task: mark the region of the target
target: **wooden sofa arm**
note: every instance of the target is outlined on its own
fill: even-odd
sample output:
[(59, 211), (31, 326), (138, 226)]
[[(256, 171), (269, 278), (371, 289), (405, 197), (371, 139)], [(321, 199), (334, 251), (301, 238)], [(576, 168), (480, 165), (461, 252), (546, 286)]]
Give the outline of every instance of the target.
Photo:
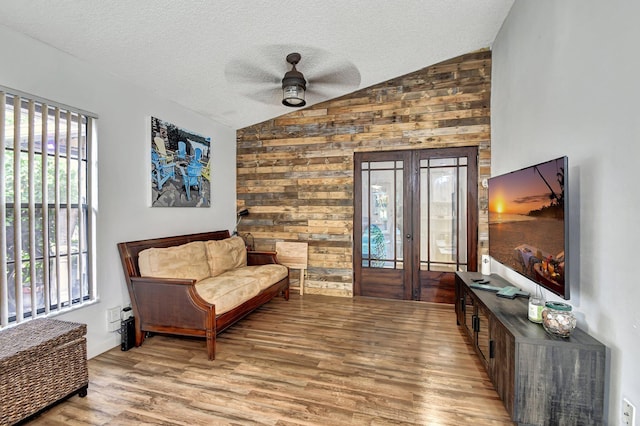
[(176, 334), (205, 335), (207, 330), (215, 332), (215, 306), (202, 299), (197, 293), (195, 287), (196, 280), (190, 279), (171, 279), (144, 277), (130, 277), (130, 294), (136, 322), (136, 347), (143, 343), (144, 337), (143, 331), (168, 332), (176, 333), (176, 323), (180, 325), (184, 332)]
[(247, 264), (251, 266), (256, 265), (273, 264), (277, 264), (276, 251), (247, 251)]

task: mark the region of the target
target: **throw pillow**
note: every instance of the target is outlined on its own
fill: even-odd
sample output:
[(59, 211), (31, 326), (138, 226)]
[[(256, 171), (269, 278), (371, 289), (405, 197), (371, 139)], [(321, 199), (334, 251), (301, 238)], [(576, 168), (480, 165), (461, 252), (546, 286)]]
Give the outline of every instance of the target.
[(150, 248), (139, 252), (138, 261), (141, 277), (171, 278), (182, 279), (193, 279), (200, 280), (209, 277), (210, 273), (207, 261), (204, 242), (200, 241), (196, 241), (178, 246), (163, 248)]
[(247, 258), (246, 247), (243, 239), (238, 236), (234, 236), (223, 240), (212, 240), (205, 242), (209, 269), (212, 277), (217, 276), (227, 271), (243, 267), (247, 265)]

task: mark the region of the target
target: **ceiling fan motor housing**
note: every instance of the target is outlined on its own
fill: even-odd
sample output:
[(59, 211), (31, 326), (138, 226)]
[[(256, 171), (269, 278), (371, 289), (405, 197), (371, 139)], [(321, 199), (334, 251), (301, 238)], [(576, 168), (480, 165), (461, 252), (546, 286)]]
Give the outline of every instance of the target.
[(306, 87), (306, 81), (302, 73), (296, 70), (296, 65), (300, 60), (302, 56), (298, 53), (291, 53), (286, 58), (288, 63), (292, 64), (292, 69), (286, 73), (282, 80), (283, 96), (282, 104), (286, 106), (299, 107), (306, 105), (306, 102), (304, 98)]

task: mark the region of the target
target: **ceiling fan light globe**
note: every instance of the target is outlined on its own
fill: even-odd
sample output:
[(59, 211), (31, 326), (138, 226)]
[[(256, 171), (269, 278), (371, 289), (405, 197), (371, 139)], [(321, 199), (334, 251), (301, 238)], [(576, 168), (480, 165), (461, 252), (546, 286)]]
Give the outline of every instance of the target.
[(289, 61), (293, 55), (300, 55), (298, 54), (292, 54), (287, 57), (287, 59), (292, 65), (292, 69), (285, 74), (282, 80), (283, 95), (283, 99), (282, 101), (283, 105), (291, 107), (301, 107), (306, 105), (305, 97), (306, 81), (302, 73), (295, 68), (295, 64), (300, 57), (292, 58), (297, 60), (293, 62)]
[(291, 107), (302, 107), (306, 105), (305, 96), (305, 90), (303, 86), (297, 85), (291, 85), (283, 87), (283, 99), (282, 101), (283, 105)]

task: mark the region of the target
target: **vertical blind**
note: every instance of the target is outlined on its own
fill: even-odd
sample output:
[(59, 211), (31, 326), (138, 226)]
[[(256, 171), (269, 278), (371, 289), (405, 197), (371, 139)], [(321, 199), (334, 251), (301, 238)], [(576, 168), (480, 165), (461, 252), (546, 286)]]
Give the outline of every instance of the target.
[(3, 144), (0, 150), (0, 183), (3, 188), (0, 198), (0, 218), (4, 224), (0, 232), (0, 320), (0, 327), (29, 318), (46, 315), (80, 306), (95, 298), (92, 247), (93, 228), (91, 197), (91, 142), (94, 137), (95, 116), (76, 109), (0, 87), (0, 140)]

